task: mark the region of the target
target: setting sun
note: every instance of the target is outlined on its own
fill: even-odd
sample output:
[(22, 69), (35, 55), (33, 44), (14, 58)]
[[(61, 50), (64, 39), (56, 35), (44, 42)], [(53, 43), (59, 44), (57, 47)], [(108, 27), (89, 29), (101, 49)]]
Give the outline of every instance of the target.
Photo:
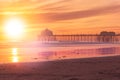
[(5, 25), (4, 28), (5, 26), (5, 31), (8, 36), (11, 37), (17, 37), (21, 35), (22, 35), (23, 31), (24, 31), (24, 27), (25, 25), (22, 19), (15, 17), (16, 18), (11, 18), (6, 21), (4, 25)]

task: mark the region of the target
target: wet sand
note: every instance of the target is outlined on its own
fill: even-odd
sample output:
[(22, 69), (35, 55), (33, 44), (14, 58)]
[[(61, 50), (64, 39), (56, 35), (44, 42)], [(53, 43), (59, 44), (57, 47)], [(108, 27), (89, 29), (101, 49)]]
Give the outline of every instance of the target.
[(120, 80), (120, 56), (113, 56), (109, 57), (102, 57), (92, 58), (80, 59), (62, 60), (55, 61), (41, 62), (22, 63), (14, 63), (4, 64), (0, 64), (0, 80)]

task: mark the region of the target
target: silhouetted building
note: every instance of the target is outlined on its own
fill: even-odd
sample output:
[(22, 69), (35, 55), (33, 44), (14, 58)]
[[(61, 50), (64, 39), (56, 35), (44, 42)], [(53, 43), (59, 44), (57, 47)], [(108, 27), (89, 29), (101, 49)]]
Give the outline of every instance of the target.
[(100, 37), (99, 35), (98, 40), (101, 42), (114, 42), (116, 33), (115, 32), (111, 32), (103, 31), (100, 33)]
[(53, 36), (53, 32), (51, 30), (47, 29), (46, 29), (41, 32), (41, 36)]
[(48, 42), (49, 41), (55, 41), (55, 38), (52, 31), (48, 29), (45, 29), (45, 31), (44, 29), (38, 37), (39, 40), (42, 41)]
[(115, 36), (117, 34), (115, 32), (111, 32), (103, 31), (99, 34), (102, 36)]

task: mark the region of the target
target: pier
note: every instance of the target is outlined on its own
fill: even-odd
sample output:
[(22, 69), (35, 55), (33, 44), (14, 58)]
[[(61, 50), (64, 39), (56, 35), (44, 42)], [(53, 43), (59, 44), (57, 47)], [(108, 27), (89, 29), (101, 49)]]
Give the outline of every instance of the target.
[(63, 35), (54, 35), (52, 31), (46, 29), (46, 30), (41, 33), (42, 34), (38, 36), (38, 40), (42, 42), (56, 42), (54, 41), (61, 42), (80, 42), (95, 43), (95, 42), (98, 43), (98, 42), (101, 43), (116, 43), (120, 42), (120, 34), (116, 34), (113, 32), (106, 32), (104, 31), (99, 34), (77, 34), (65, 35), (67, 34)]

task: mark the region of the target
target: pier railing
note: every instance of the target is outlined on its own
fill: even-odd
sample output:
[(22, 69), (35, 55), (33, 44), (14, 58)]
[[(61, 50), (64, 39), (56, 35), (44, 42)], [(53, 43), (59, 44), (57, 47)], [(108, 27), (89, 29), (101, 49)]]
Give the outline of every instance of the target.
[(91, 34), (76, 34), (74, 35), (58, 35), (44, 36), (40, 36), (38, 37), (39, 41), (46, 42), (56, 41), (60, 42), (64, 41), (62, 42), (105, 42), (109, 43), (107, 42), (111, 43), (115, 43), (120, 42), (120, 34), (114, 35), (105, 35)]

